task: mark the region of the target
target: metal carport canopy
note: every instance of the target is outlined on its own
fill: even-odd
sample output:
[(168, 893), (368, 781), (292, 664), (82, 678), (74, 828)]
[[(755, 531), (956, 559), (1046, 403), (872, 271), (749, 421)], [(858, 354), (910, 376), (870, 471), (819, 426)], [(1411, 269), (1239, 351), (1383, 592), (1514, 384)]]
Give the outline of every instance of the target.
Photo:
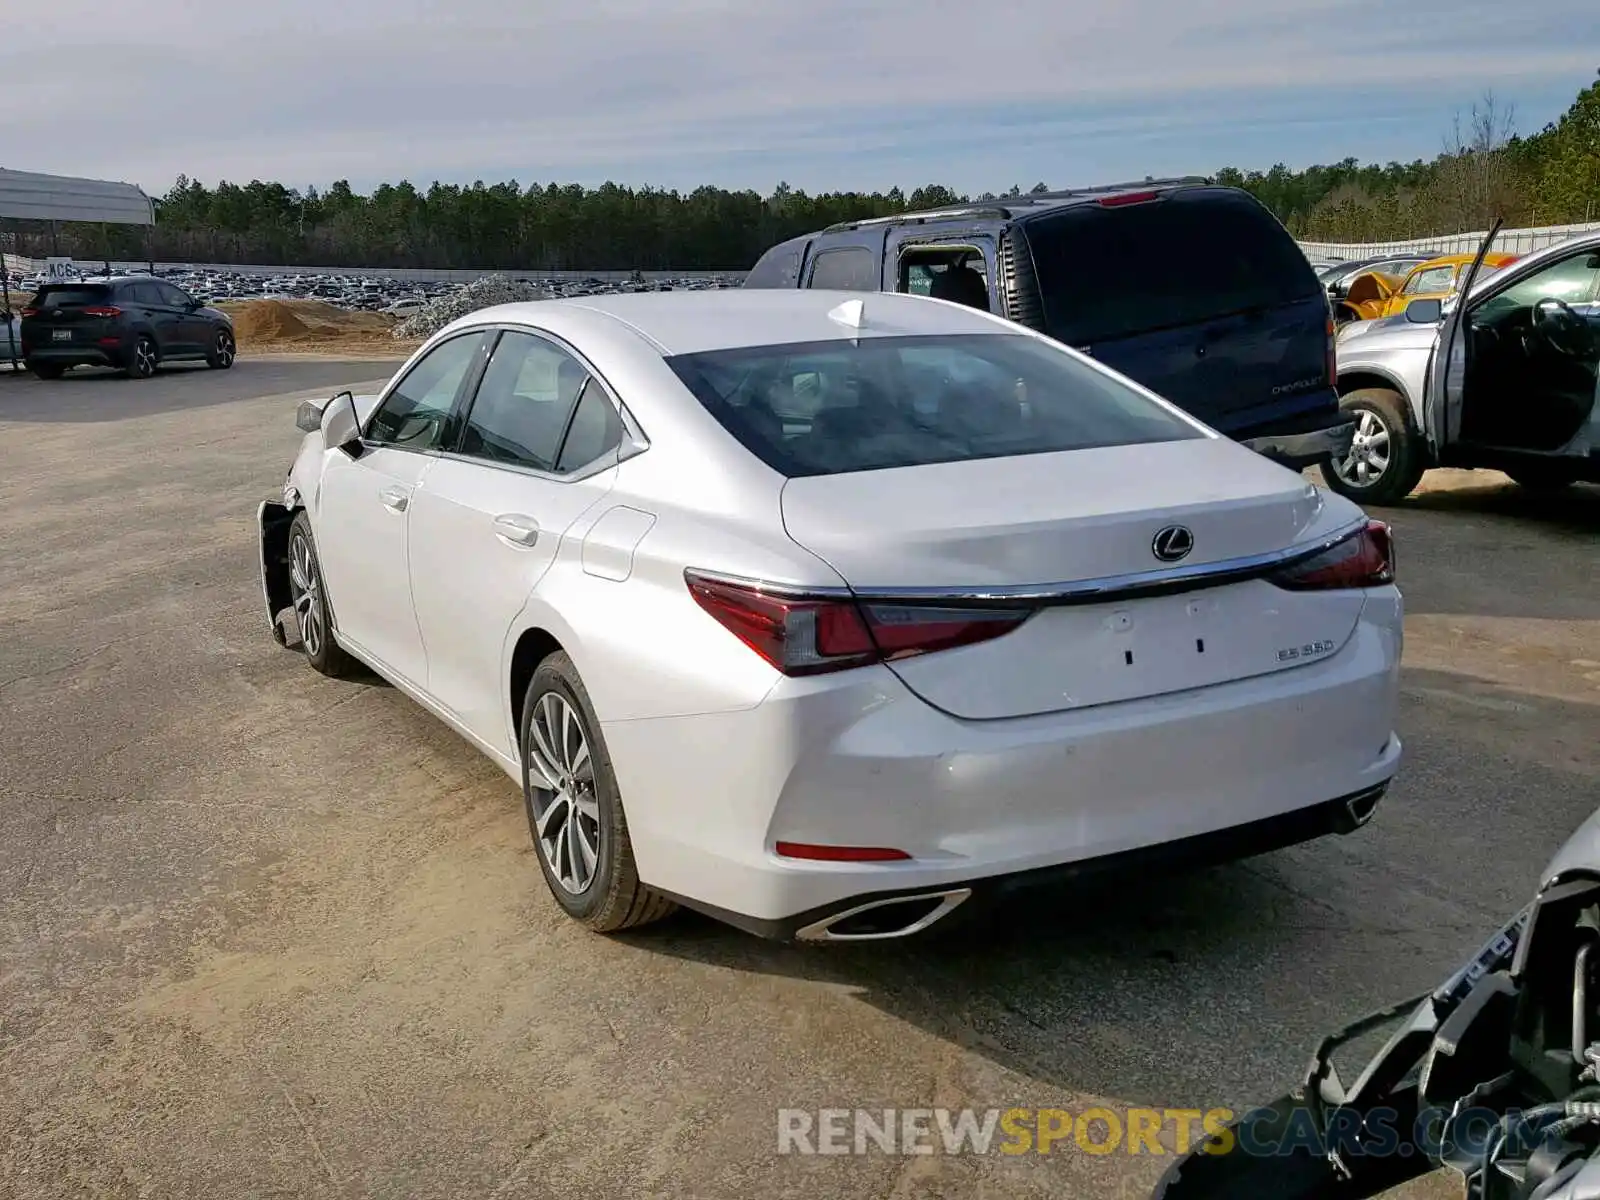
[(0, 168), (0, 218), (43, 220), (151, 226), (155, 224), (154, 208), (151, 200), (137, 185), (19, 171)]

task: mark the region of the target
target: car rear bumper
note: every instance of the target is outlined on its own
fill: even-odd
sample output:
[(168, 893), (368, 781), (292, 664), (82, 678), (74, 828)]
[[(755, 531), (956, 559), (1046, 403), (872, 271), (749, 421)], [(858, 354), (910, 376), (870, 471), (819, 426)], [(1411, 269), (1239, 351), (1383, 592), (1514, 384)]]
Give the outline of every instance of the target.
[(1349, 454), (1355, 430), (1355, 423), (1342, 420), (1329, 426), (1302, 432), (1263, 435), (1241, 439), (1242, 444), (1259, 453), (1294, 469), (1302, 469), (1333, 458), (1343, 458)]
[[(692, 906), (759, 933), (793, 937), (833, 915), (880, 898), (971, 892), (948, 907), (1027, 884), (1154, 861), (1239, 857), (1354, 825), (1345, 806), (1376, 799), (1400, 765), (1401, 745), (1394, 733), (1401, 642), (1401, 602), (1393, 587), (1371, 591), (1355, 631), (1341, 650), (1317, 662), (1206, 688), (1034, 717), (975, 721), (956, 719), (920, 701), (886, 668), (780, 682), (764, 702), (744, 711), (604, 723), (603, 732), (625, 803), (641, 879)], [(832, 862), (778, 856), (776, 842), (903, 850), (904, 861)]]
[(26, 362), (65, 366), (120, 366), (124, 363), (125, 349), (120, 343), (114, 346), (86, 345), (72, 345), (54, 346), (47, 344), (34, 345), (30, 343), (26, 357)]

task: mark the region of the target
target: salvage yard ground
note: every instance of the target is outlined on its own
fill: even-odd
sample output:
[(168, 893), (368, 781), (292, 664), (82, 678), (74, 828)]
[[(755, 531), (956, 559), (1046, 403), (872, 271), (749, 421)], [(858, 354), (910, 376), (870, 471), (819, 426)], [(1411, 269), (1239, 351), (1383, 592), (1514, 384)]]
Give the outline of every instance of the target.
[(1283, 1091), (1325, 1029), (1433, 984), (1527, 897), (1549, 855), (1600, 799), (1600, 489), (1538, 500), (1493, 475), (1441, 475), (1391, 518), (1409, 614), (1402, 724), (1409, 761), (1371, 828), (1192, 877), (1140, 880), (1105, 900), (1041, 897), (987, 933), (931, 942), (807, 950), (764, 943), (693, 916), (615, 940), (589, 935), (559, 914), (537, 872), (515, 787), (482, 757), (389, 686), (322, 679), (267, 635), (254, 560), (254, 504), (278, 491), (294, 445), (297, 398), (381, 380), (393, 362), (242, 358), (231, 373), (175, 368), (145, 383), (77, 373), (55, 384), (0, 372), (0, 1029), (0, 1196), (696, 1196), (1054, 1197), (1146, 1195), (1165, 1160), (1058, 1147), (1049, 1157), (778, 1157), (778, 1108), (1249, 1104)]

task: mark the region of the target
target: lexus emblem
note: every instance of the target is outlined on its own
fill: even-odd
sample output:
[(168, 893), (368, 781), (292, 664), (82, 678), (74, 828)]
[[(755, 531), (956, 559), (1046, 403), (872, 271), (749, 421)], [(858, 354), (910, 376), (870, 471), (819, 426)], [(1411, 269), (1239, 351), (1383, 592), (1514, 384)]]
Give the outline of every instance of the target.
[(1155, 534), (1152, 544), (1152, 550), (1156, 558), (1164, 562), (1178, 562), (1190, 554), (1194, 545), (1194, 538), (1191, 530), (1181, 525), (1171, 525), (1161, 529)]

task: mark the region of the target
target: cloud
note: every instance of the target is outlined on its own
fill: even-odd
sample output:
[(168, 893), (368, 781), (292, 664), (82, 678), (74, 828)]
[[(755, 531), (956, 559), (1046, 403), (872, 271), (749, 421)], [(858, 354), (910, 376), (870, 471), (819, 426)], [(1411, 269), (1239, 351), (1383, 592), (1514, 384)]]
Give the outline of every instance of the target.
[[(1239, 0), (1207, 7), (1176, 0), (990, 0), (978, 7), (969, 0), (597, 0), (556, 13), (516, 0), (284, 0), (252, 7), (155, 0), (153, 19), (96, 40), (75, 5), (33, 5), (0, 52), (0, 76), (25, 103), (0, 106), (8, 166), (131, 179), (159, 192), (177, 175), (290, 182), (576, 178), (735, 186), (781, 175), (806, 188), (882, 186), (884, 164), (971, 189), (1081, 173), (1060, 157), (1081, 144), (1107, 169), (1204, 145), (1245, 166), (1297, 159), (1312, 140), (1367, 158), (1370, 129), (1338, 126), (1339, 114), (1386, 103), (1403, 121), (1434, 112), (1407, 157), (1434, 153), (1451, 107), (1487, 86), (1556, 103), (1592, 78), (1596, 55), (1571, 34), (1592, 21), (1591, 0), (1551, 0), (1518, 8), (1496, 0), (1416, 1), (1363, 0)], [(1011, 163), (1003, 179), (977, 178), (977, 160), (987, 172)], [(1406, 139), (1396, 127), (1379, 139), (1390, 149)]]

